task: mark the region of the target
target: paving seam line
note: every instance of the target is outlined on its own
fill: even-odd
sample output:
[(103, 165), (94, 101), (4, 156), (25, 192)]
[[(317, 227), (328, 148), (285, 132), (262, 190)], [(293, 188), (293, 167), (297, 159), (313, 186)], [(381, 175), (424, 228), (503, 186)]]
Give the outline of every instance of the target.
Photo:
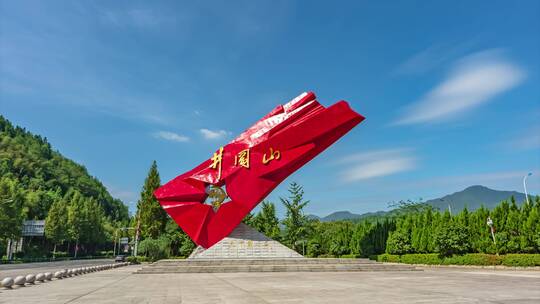
[(128, 275), (117, 280), (112, 282), (113, 283), (108, 283), (104, 285), (86, 293), (69, 300), (63, 303), (66, 304), (70, 303), (95, 292), (106, 287), (108, 287), (114, 285), (123, 280), (128, 278), (130, 276), (134, 274), (130, 272)]

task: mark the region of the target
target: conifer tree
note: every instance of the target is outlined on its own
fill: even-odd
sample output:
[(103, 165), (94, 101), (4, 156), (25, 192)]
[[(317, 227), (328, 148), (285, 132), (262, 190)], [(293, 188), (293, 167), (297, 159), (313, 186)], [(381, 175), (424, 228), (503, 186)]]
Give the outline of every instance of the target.
[(280, 237), (279, 220), (277, 217), (276, 212), (275, 206), (272, 202), (264, 201), (262, 203), (262, 207), (261, 211), (257, 214), (253, 220), (256, 229), (267, 236), (275, 240), (276, 240)]
[(157, 166), (156, 161), (153, 161), (143, 186), (140, 198), (137, 205), (138, 209), (140, 232), (143, 238), (156, 238), (165, 231), (166, 224), (168, 218), (166, 213), (160, 205), (153, 193), (160, 185), (160, 178)]
[(292, 182), (288, 190), (290, 194), (289, 198), (280, 198), (281, 201), (286, 209), (286, 216), (283, 222), (285, 229), (285, 243), (290, 247), (301, 253), (302, 249), (302, 244), (298, 243), (304, 241), (308, 235), (309, 229), (309, 223), (308, 219), (303, 212), (303, 208), (310, 202), (303, 199), (304, 192), (302, 187), (296, 183)]

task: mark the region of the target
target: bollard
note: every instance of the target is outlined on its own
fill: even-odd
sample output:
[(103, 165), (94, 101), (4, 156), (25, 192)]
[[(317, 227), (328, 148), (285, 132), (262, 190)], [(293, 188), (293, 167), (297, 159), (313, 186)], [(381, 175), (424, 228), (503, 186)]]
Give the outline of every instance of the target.
[(53, 274), (50, 272), (46, 272), (45, 275), (46, 280), (51, 281), (53, 277)]
[(14, 284), (14, 280), (10, 277), (8, 277), (4, 278), (1, 282), (1, 286), (5, 287), (3, 288), (11, 289), (12, 285)]
[(46, 277), (44, 273), (38, 273), (36, 276), (35, 280), (39, 282), (41, 282), (45, 281)]
[(26, 282), (26, 278), (23, 276), (18, 276), (14, 279), (14, 283), (15, 285), (24, 286)]
[(35, 278), (36, 278), (34, 274), (29, 274), (25, 277), (26, 283), (30, 284), (34, 284), (35, 280)]

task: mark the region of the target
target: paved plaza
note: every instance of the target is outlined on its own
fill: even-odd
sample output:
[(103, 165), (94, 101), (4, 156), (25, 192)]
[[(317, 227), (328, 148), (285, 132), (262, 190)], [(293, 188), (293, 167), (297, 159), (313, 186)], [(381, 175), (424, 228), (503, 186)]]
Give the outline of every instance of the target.
[(132, 274), (142, 266), (134, 265), (35, 285), (15, 288), (11, 290), (0, 289), (0, 303), (156, 303), (341, 303), (540, 303), (540, 271), (429, 269), (423, 271), (314, 273), (239, 273), (163, 274)]

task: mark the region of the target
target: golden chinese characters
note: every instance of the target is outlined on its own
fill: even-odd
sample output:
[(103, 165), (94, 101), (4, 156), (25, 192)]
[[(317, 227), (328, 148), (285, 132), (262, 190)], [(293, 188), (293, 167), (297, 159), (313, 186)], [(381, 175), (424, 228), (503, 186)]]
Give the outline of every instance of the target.
[(249, 168), (250, 164), (250, 150), (248, 149), (247, 149), (240, 151), (235, 157), (235, 166), (239, 166), (247, 168)]
[(210, 166), (210, 168), (214, 169), (218, 169), (218, 182), (221, 178), (222, 164), (223, 151), (223, 147), (220, 147), (218, 152), (215, 152), (212, 158), (211, 157), (212, 163)]
[(266, 152), (263, 156), (263, 158), (262, 163), (266, 165), (267, 164), (271, 161), (275, 159), (275, 160), (279, 160), (281, 155), (279, 150), (275, 150), (275, 152), (271, 146), (269, 150), (270, 151), (270, 155), (271, 156), (267, 157)]

